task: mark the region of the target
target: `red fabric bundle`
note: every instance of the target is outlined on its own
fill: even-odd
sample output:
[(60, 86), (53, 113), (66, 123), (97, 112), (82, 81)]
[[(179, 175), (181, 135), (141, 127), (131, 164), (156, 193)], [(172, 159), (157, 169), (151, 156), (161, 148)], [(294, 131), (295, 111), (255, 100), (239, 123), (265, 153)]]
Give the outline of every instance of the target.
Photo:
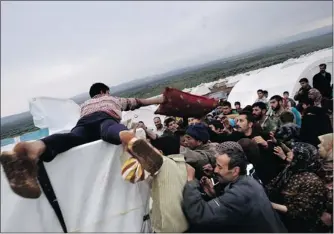
[(165, 99), (165, 102), (159, 106), (159, 107), (155, 112), (155, 114), (171, 116), (180, 117), (197, 117), (201, 118), (210, 112), (218, 106), (218, 102), (217, 100), (201, 96), (193, 95), (189, 93), (183, 92), (177, 89), (166, 87), (163, 95)]

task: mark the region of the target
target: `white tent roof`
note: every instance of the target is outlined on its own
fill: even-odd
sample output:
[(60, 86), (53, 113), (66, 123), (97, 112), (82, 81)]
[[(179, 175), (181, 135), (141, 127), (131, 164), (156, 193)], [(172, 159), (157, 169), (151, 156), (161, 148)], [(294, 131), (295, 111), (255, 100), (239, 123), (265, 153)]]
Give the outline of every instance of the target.
[(328, 72), (332, 73), (333, 69), (332, 54), (332, 48), (329, 48), (306, 55), (296, 59), (290, 59), (282, 63), (240, 75), (239, 80), (240, 80), (233, 88), (228, 98), (229, 102), (233, 103), (237, 101), (241, 102), (242, 106), (251, 105), (253, 104), (257, 97), (257, 90), (260, 89), (267, 90), (269, 94), (269, 97), (277, 94), (282, 95), (284, 91), (288, 91), (291, 97), (300, 88), (299, 84), (299, 80), (304, 77), (308, 78), (312, 85), (313, 76), (320, 71), (318, 65), (322, 63), (326, 63)]
[(204, 84), (200, 84), (202, 85), (198, 86), (191, 90), (191, 94), (198, 95), (205, 95), (211, 92), (211, 90)]

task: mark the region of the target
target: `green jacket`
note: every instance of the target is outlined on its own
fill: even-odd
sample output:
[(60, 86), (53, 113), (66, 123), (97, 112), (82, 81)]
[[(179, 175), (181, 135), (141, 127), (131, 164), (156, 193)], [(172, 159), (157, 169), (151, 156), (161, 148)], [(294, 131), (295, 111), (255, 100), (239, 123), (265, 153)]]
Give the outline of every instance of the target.
[(265, 132), (269, 132), (268, 133), (272, 131), (276, 131), (282, 124), (281, 119), (280, 121), (280, 116), (284, 109), (282, 106), (277, 112), (276, 110), (276, 112), (271, 109), (267, 112), (266, 117), (261, 123), (260, 121), (261, 126)]

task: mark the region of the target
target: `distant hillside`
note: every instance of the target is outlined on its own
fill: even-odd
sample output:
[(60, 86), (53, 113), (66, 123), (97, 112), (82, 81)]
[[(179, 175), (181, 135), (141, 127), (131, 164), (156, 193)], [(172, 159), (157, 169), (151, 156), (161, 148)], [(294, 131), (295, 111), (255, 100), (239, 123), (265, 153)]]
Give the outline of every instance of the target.
[(327, 26), (313, 30), (297, 34), (287, 38), (282, 41), (282, 43), (289, 43), (294, 42), (305, 39), (306, 38), (310, 38), (319, 36), (329, 34), (333, 34), (333, 25), (328, 25), (330, 26)]

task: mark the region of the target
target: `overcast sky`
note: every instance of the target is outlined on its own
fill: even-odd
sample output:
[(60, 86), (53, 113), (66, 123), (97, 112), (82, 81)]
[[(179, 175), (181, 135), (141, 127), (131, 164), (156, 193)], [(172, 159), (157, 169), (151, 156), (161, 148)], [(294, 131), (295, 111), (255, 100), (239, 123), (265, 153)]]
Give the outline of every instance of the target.
[(95, 2), (91, 1), (81, 2), (52, 2), (6, 2), (1, 2), (1, 117), (7, 116), (28, 110), (28, 99), (37, 96), (68, 98), (87, 91), (93, 82), (104, 82), (112, 86), (128, 81), (228, 56), (270, 44), (288, 36), (332, 24), (332, 2), (307, 1), (289, 2), (285, 1), (277, 2), (264, 1), (260, 2), (226, 2), (222, 1), (208, 2), (159, 2)]

